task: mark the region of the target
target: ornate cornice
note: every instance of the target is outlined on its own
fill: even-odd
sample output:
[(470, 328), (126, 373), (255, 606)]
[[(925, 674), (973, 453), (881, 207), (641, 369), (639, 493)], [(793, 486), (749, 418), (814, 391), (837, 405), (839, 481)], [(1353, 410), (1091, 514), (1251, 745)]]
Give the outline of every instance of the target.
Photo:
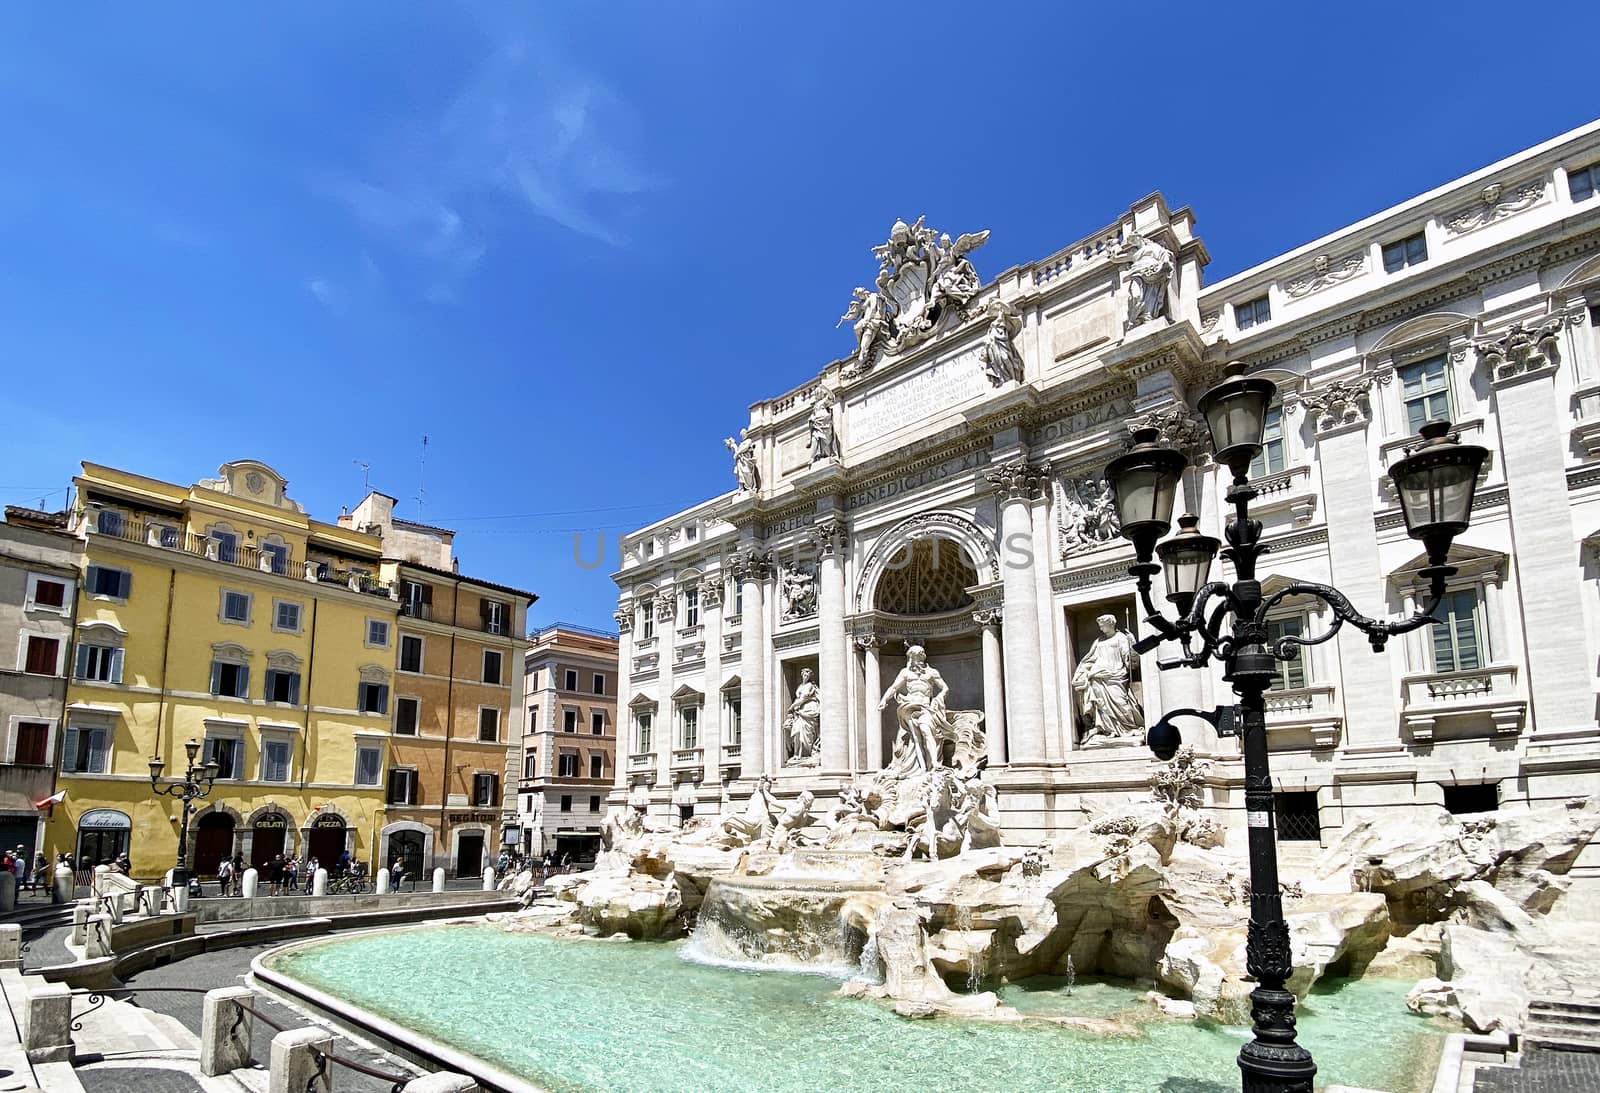
[(1053, 592), (1068, 592), (1086, 588), (1117, 584), (1132, 581), (1128, 568), (1132, 560), (1130, 550), (1130, 557), (1114, 562), (1088, 567), (1053, 573), (1050, 580)]
[(670, 621), (676, 617), (677, 607), (676, 595), (670, 591), (664, 591), (657, 594), (654, 600), (655, 615), (658, 621)]

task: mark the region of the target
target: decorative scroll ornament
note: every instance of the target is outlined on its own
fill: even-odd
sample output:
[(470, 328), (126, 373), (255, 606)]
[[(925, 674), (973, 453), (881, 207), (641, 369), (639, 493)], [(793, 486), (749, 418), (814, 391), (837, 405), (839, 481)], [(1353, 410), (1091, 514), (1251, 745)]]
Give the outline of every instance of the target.
[(1209, 455), (1209, 431), (1204, 422), (1194, 416), (1186, 405), (1177, 403), (1127, 419), (1126, 424), (1130, 438), (1134, 431), (1147, 427), (1158, 429), (1160, 443), (1182, 450), (1192, 461), (1197, 462)]
[(1202, 332), (1209, 332), (1216, 326), (1220, 319), (1222, 313), (1220, 309), (1209, 311), (1202, 311), (1200, 314), (1200, 325)]
[(1500, 183), (1491, 183), (1480, 191), (1479, 202), (1444, 219), (1444, 227), (1452, 235), (1464, 234), (1484, 227), (1506, 217), (1522, 211), (1536, 204), (1545, 195), (1545, 182), (1541, 179), (1518, 185), (1508, 196)]
[(978, 349), (978, 357), (991, 384), (997, 388), (1007, 382), (1022, 383), (1024, 371), (1022, 358), (1015, 346), (1015, 340), (1022, 327), (1021, 317), (1011, 305), (997, 299), (990, 302), (985, 309), (990, 318), (989, 327)]
[(1081, 478), (1063, 478), (1057, 480), (1059, 507), (1059, 531), (1062, 557), (1067, 558), (1118, 540), (1120, 525), (1111, 488), (1105, 479), (1086, 476)]
[(1301, 395), (1299, 402), (1309, 415), (1315, 415), (1314, 427), (1317, 434), (1322, 435), (1345, 426), (1364, 423), (1369, 420), (1368, 392), (1371, 382), (1371, 375), (1352, 380), (1331, 382)]
[(980, 626), (999, 626), (1003, 624), (1003, 608), (996, 607), (981, 609), (973, 612), (972, 616), (974, 623)]
[(658, 621), (669, 622), (676, 618), (677, 604), (676, 596), (670, 590), (658, 594), (654, 600), (655, 614)]
[(748, 547), (733, 552), (729, 557), (728, 568), (738, 580), (764, 580), (771, 575), (772, 565), (769, 555)]
[(1351, 278), (1364, 270), (1366, 261), (1365, 252), (1356, 252), (1334, 261), (1327, 254), (1319, 254), (1314, 258), (1311, 271), (1288, 281), (1285, 290), (1290, 297), (1297, 299), (1323, 290)]
[(994, 465), (986, 472), (986, 478), (1004, 496), (1009, 499), (1032, 500), (1039, 496), (1042, 482), (1047, 469), (1018, 459), (1004, 464)]
[(852, 322), (857, 345), (847, 375), (858, 375), (869, 370), (880, 355), (895, 355), (970, 317), (967, 306), (980, 291), (981, 283), (967, 255), (987, 242), (989, 231), (964, 234), (955, 239), (932, 231), (920, 217), (913, 225), (897, 219), (886, 242), (872, 250), (880, 265), (873, 293), (861, 286), (853, 290), (851, 303), (839, 323)]
[(707, 578), (701, 581), (698, 587), (701, 605), (707, 609), (715, 609), (721, 607), (723, 599), (723, 586), (721, 581)]
[(1498, 382), (1512, 378), (1556, 362), (1559, 355), (1559, 333), (1565, 321), (1565, 316), (1554, 316), (1529, 330), (1522, 322), (1513, 323), (1499, 338), (1472, 343), (1479, 361), (1489, 367), (1493, 381)]

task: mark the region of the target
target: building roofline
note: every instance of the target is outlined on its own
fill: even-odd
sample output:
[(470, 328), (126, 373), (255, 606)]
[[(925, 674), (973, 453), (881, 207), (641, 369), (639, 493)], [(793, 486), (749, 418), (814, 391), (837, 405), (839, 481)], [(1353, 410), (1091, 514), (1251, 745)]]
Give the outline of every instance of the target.
[(530, 605), (539, 599), (537, 594), (521, 589), (451, 571), (440, 569), (405, 559), (397, 558), (386, 558), (382, 560), (396, 563), (403, 571), (408, 568), (462, 583), (475, 585), (492, 589), (528, 599)]

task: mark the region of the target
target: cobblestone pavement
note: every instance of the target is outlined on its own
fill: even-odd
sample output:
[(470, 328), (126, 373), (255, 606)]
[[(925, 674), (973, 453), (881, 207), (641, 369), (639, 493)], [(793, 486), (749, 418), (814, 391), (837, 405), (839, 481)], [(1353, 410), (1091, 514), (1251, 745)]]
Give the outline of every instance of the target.
[(1476, 1074), (1473, 1087), (1474, 1093), (1596, 1093), (1600, 1088), (1600, 1054), (1588, 1052), (1553, 1050), (1535, 1047), (1524, 1053), (1519, 1068), (1482, 1068)]
[(24, 970), (32, 970), (58, 964), (70, 963), (75, 959), (66, 947), (65, 941), (71, 931), (69, 926), (51, 926), (45, 927), (23, 928), (23, 943), (29, 947), (22, 955)]
[(75, 1074), (86, 1093), (185, 1093), (203, 1093), (202, 1088), (194, 1077), (179, 1071), (168, 1069), (120, 1067), (100, 1067), (75, 1069)]
[[(257, 945), (208, 953), (132, 975), (125, 981), (129, 987), (173, 986), (210, 988), (238, 985), (249, 972), (251, 959), (275, 945)], [(203, 996), (196, 994), (151, 992), (131, 996), (131, 1001), (144, 1008), (175, 1017), (197, 1036), (200, 1032)], [(386, 1072), (415, 1075), (419, 1071), (384, 1054), (370, 1050), (335, 1032), (335, 1052)], [(335, 1067), (335, 1087), (342, 1093), (388, 1093), (391, 1084), (343, 1067)], [(255, 1006), (289, 1028), (302, 1027), (310, 1022), (293, 1010), (259, 997)], [(258, 1020), (253, 1022), (252, 1059), (264, 1067), (275, 1031)], [(103, 1085), (93, 1090), (85, 1082), (87, 1093), (100, 1093), (117, 1087)], [(187, 1093), (193, 1086), (170, 1086), (171, 1093)], [(143, 1093), (145, 1085), (120, 1087), (137, 1088)]]

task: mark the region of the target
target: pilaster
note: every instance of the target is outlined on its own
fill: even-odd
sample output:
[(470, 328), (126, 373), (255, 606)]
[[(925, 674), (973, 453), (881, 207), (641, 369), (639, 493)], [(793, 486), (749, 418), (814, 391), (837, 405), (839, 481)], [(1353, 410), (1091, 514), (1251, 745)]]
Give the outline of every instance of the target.
[(716, 790), (721, 784), (721, 766), (723, 743), (722, 708), (722, 581), (719, 573), (702, 581), (699, 586), (699, 598), (703, 621), (705, 646), (704, 691), (705, 697), (701, 715), (702, 721), (703, 769), (701, 789)]
[(1001, 570), (1005, 623), (1003, 628), (1007, 745), (1011, 762), (1016, 765), (1043, 765), (1047, 760), (1040, 643), (1031, 502), (1041, 489), (1043, 474), (1021, 457), (992, 466), (986, 477), (998, 489), (1001, 527)]
[(818, 680), (821, 712), (820, 764), (823, 773), (849, 772), (848, 676), (850, 664), (845, 629), (845, 595), (843, 565), (844, 524), (837, 516), (829, 514), (818, 519), (815, 530), (820, 557), (818, 579), (819, 666)]
[[(613, 790), (625, 793), (628, 783), (628, 769), (632, 747), (632, 711), (628, 704), (631, 698), (631, 682), (633, 658), (633, 641), (632, 637), (633, 613), (631, 606), (625, 604), (613, 615), (619, 634), (615, 733), (616, 737), (613, 762)], [(529, 734), (538, 734), (538, 725), (529, 725)]]
[(884, 750), (883, 712), (879, 710), (877, 704), (882, 696), (883, 686), (881, 675), (880, 644), (875, 635), (865, 634), (855, 639), (863, 654), (863, 711), (862, 718), (866, 739), (866, 770), (870, 773), (875, 773), (883, 768)]

